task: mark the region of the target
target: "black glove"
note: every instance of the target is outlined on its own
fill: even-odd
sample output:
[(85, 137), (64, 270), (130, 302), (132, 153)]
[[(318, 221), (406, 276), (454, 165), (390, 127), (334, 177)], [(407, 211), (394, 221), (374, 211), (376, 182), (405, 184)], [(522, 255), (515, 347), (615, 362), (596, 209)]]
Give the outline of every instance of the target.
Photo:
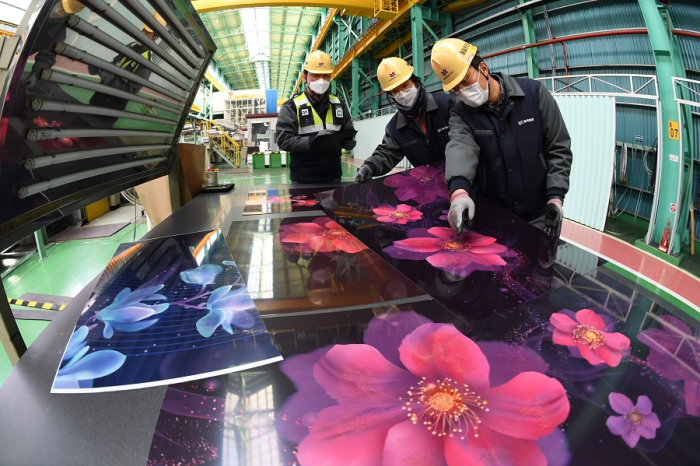
[(355, 179), (355, 183), (363, 183), (372, 179), (373, 177), (373, 171), (371, 167), (367, 164), (363, 164), (359, 169), (356, 175)]
[(349, 151), (353, 149), (355, 146), (356, 145), (354, 140), (352, 139), (348, 139), (341, 142), (341, 147), (344, 149)]
[(96, 67), (92, 65), (88, 65), (88, 71), (90, 75), (96, 75), (99, 73), (99, 69)]
[(37, 70), (39, 71), (34, 71), (32, 72), (25, 78), (21, 81), (21, 85), (26, 89), (30, 89), (31, 88), (36, 84), (38, 80), (38, 76), (41, 71), (42, 70)]
[(475, 204), (468, 194), (466, 192), (453, 196), (452, 198), (448, 215), (448, 222), (451, 228), (455, 231), (457, 235), (461, 235), (466, 226), (467, 229), (471, 228), (471, 221), (473, 220), (475, 212)]
[(319, 136), (323, 136), (333, 134), (333, 131), (329, 129), (323, 129), (317, 133), (317, 137)]
[(545, 219), (545, 225), (544, 232), (551, 238), (559, 238), (563, 219), (563, 213), (562, 206), (557, 202), (550, 201), (546, 206)]

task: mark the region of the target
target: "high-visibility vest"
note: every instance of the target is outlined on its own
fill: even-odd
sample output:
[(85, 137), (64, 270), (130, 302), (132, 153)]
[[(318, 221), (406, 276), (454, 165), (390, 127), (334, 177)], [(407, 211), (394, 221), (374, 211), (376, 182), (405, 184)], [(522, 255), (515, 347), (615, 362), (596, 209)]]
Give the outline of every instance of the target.
[[(131, 66), (130, 72), (135, 73), (141, 65), (130, 58), (125, 56), (123, 56), (116, 65), (123, 69), (127, 69), (127, 67)], [(151, 61), (151, 50), (146, 50), (141, 54), (146, 60)]]
[(293, 99), (295, 103), (296, 107), (298, 126), (298, 135), (312, 135), (317, 133), (324, 129), (329, 129), (335, 131), (341, 130), (343, 120), (348, 117), (339, 98), (333, 95), (329, 95), (330, 104), (327, 111), (324, 119), (321, 118), (309, 101), (305, 93), (301, 93)]

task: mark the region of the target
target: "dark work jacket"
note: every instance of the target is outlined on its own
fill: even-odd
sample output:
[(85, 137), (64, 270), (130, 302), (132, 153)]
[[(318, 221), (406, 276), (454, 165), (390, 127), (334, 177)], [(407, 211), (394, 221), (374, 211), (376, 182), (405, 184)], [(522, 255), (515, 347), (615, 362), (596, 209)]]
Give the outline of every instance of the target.
[(449, 125), (450, 113), (454, 100), (450, 95), (443, 93), (430, 94), (426, 92), (427, 103), (424, 112), (421, 116), (426, 127), (426, 134), (424, 134), (417, 118), (409, 118), (401, 112), (397, 112), (387, 125), (382, 143), (376, 148), (371, 157), (364, 162), (372, 165), (374, 177), (386, 174), (402, 160), (404, 156), (415, 167), (445, 160), (445, 149), (449, 139)]
[[(507, 101), (500, 116), (483, 106), (475, 110), (460, 102), (453, 109), (450, 134), (451, 140), (447, 152), (446, 178), (451, 191), (460, 188), (469, 190), (472, 184), (483, 194), (528, 221), (538, 217), (544, 213), (548, 199), (554, 197), (564, 198), (569, 186), (569, 175), (572, 158), (569, 135), (557, 106), (550, 94), (538, 81), (501, 75)], [(455, 115), (462, 120), (454, 120)]]

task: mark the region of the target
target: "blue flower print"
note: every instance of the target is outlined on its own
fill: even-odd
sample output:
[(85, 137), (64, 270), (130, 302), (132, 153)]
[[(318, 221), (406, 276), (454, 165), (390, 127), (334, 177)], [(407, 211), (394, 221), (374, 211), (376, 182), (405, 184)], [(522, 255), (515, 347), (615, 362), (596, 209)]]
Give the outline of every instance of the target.
[(92, 386), (93, 380), (114, 373), (125, 363), (126, 356), (115, 350), (102, 350), (87, 354), (90, 348), (85, 340), (89, 331), (88, 326), (81, 326), (72, 335), (64, 354), (63, 361), (69, 360), (64, 366), (60, 368), (55, 379), (54, 388), (67, 389), (73, 389)]
[(129, 288), (125, 288), (117, 295), (112, 303), (98, 312), (96, 318), (104, 323), (103, 337), (107, 339), (112, 337), (115, 329), (124, 332), (136, 332), (149, 327), (156, 323), (159, 319), (144, 320), (154, 315), (162, 313), (169, 308), (169, 303), (155, 304), (146, 304), (141, 301), (167, 300), (165, 296), (155, 293), (165, 286), (161, 284), (136, 290), (132, 292)]
[(205, 337), (210, 337), (220, 325), (228, 334), (233, 334), (232, 325), (241, 328), (251, 328), (255, 323), (255, 318), (246, 310), (254, 308), (254, 304), (245, 287), (240, 287), (233, 290), (231, 285), (218, 288), (210, 295), (206, 305), (210, 312), (205, 316), (198, 320), (196, 325), (200, 334)]
[(185, 282), (190, 284), (207, 285), (214, 283), (217, 275), (223, 271), (221, 266), (214, 264), (205, 264), (196, 268), (183, 271), (180, 274), (181, 279)]

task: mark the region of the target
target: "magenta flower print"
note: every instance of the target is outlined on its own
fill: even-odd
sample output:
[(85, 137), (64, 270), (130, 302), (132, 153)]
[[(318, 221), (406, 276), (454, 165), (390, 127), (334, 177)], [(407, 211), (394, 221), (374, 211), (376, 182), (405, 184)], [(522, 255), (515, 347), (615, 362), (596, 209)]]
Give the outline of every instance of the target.
[(395, 194), (399, 200), (403, 201), (412, 200), (420, 204), (429, 203), (435, 201), (437, 197), (448, 199), (449, 195), (444, 176), (444, 170), (425, 165), (410, 170), (396, 175), (392, 175), (384, 178), (384, 185), (397, 188)]
[(388, 361), (377, 348), (366, 344), (333, 346), (313, 368), (314, 378), (338, 404), (321, 410), (311, 424), (310, 433), (302, 440), (298, 450), (298, 461), (306, 466), (360, 464), (364, 465), (435, 464), (436, 457), (443, 459), (438, 464), (457, 466), (468, 464), (514, 464), (545, 465), (547, 460), (536, 440), (550, 434), (568, 415), (570, 407), (564, 388), (557, 380), (536, 372), (522, 372), (501, 385), (493, 386), (489, 378), (489, 362), (476, 344), (451, 325), (426, 323), (406, 336), (399, 348), (400, 367)]
[(414, 222), (421, 219), (424, 214), (413, 207), (406, 204), (400, 204), (395, 207), (389, 206), (383, 206), (375, 208), (373, 210), (378, 221), (385, 223), (391, 223), (404, 225), (410, 222)]
[(610, 416), (606, 422), (606, 425), (613, 434), (622, 436), (623, 439), (630, 448), (634, 448), (639, 441), (640, 437), (647, 439), (652, 439), (656, 437), (656, 431), (661, 425), (660, 421), (656, 413), (652, 411), (652, 404), (650, 400), (647, 396), (639, 396), (637, 400), (637, 404), (633, 405), (632, 400), (622, 393), (612, 392), (609, 396), (609, 401), (611, 408), (621, 416)]
[(593, 365), (605, 363), (612, 367), (618, 366), (621, 360), (623, 352), (630, 348), (630, 339), (620, 333), (611, 333), (605, 332), (605, 324), (601, 316), (589, 309), (582, 309), (575, 314), (576, 322), (568, 316), (563, 311), (555, 313), (550, 316), (550, 322), (554, 327), (553, 342), (564, 346), (575, 347), (580, 351), (582, 357)]
[(433, 227), (429, 229), (415, 229), (409, 232), (409, 238), (394, 242), (392, 247), (386, 248), (383, 252), (394, 258), (414, 260), (426, 260), (434, 267), (448, 272), (458, 277), (465, 277), (475, 270), (494, 270), (506, 264), (502, 256), (508, 249), (504, 246), (496, 243), (496, 238), (481, 235), (472, 231), (468, 231), (457, 236), (451, 228), (443, 227)]
[(327, 217), (320, 217), (309, 223), (300, 223), (288, 225), (284, 225), (280, 227), (280, 241), (283, 243), (297, 243), (303, 252), (324, 252), (343, 251), (349, 253), (356, 253), (368, 248), (365, 245), (334, 221)]

